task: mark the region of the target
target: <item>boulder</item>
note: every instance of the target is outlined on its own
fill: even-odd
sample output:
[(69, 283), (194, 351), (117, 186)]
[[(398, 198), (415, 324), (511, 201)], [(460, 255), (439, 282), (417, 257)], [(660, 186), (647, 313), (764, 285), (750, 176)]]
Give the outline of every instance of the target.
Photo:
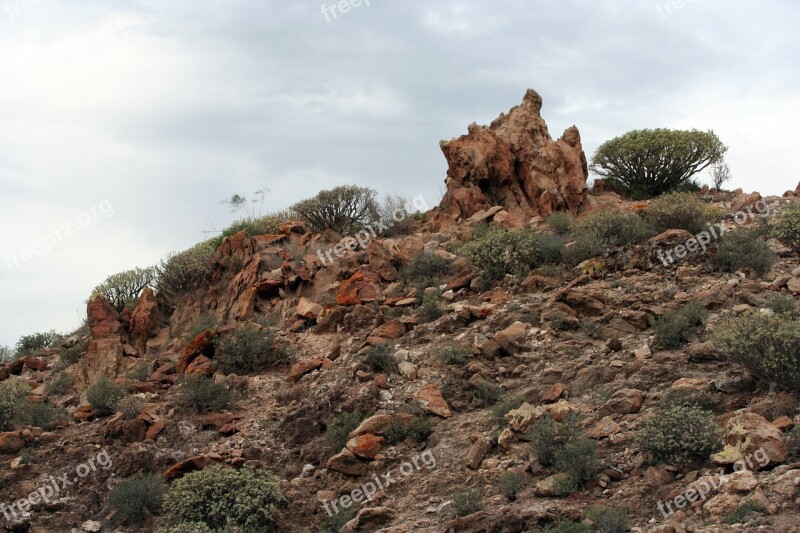
[(322, 306), (306, 298), (300, 298), (300, 299), (295, 312), (297, 315), (306, 319), (311, 319), (316, 320), (324, 310)]
[(150, 287), (146, 287), (141, 294), (135, 307), (131, 315), (131, 335), (137, 348), (140, 353), (144, 353), (146, 349), (146, 341), (153, 336), (159, 331), (162, 321), (160, 310), (153, 291)]
[[(501, 206), (514, 218), (525, 221), (536, 215), (545, 216), (555, 211), (568, 210), (576, 213), (584, 206), (587, 192), (587, 161), (581, 145), (580, 133), (574, 126), (566, 130), (558, 141), (553, 140), (541, 115), (542, 97), (534, 91), (528, 90), (521, 105), (512, 108), (508, 114), (503, 114), (488, 127), (474, 124), (469, 127), (468, 134), (448, 142), (442, 142), (441, 147), (449, 166), (446, 183), (447, 191), (440, 205), (446, 219), (468, 219), (480, 211), (486, 211), (495, 206)], [(447, 225), (443, 219), (441, 225)]]
[(382, 295), (380, 285), (380, 278), (376, 273), (361, 270), (355, 274), (341, 285), (336, 296), (336, 300), (337, 304), (346, 306), (362, 304), (382, 300)]
[(428, 413), (436, 415), (445, 418), (451, 417), (452, 413), (448, 405), (437, 386), (433, 384), (426, 384), (417, 392), (416, 397), (422, 409)]
[(0, 455), (11, 455), (15, 454), (24, 448), (25, 442), (20, 435), (19, 432), (5, 432), (0, 434)]
[(368, 463), (362, 460), (347, 448), (346, 448), (339, 453), (331, 457), (328, 461), (326, 466), (330, 469), (345, 474), (355, 476), (361, 476), (366, 474), (368, 470)]
[(296, 383), (304, 376), (322, 367), (324, 360), (323, 358), (314, 358), (296, 363), (292, 365), (289, 376), (287, 378), (288, 381)]
[(788, 459), (788, 450), (780, 431), (762, 416), (751, 412), (741, 412), (729, 419), (725, 427), (726, 434), (724, 438), (725, 448), (720, 452), (712, 455), (711, 459), (714, 464), (728, 466), (738, 463), (748, 470), (757, 470), (783, 463)]
[(354, 437), (347, 442), (346, 448), (359, 457), (367, 459), (373, 459), (380, 451), (385, 440), (385, 438), (370, 434), (366, 434)]

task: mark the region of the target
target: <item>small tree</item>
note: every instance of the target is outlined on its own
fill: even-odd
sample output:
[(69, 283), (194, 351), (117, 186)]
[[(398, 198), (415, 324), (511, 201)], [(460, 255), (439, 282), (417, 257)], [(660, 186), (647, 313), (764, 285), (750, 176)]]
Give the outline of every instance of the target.
[(720, 191), (723, 184), (731, 180), (732, 176), (728, 164), (723, 161), (719, 161), (712, 166), (711, 174), (713, 187), (718, 191)]
[(16, 355), (14, 351), (10, 347), (0, 345), (0, 365), (10, 362), (16, 359)]
[(597, 150), (592, 159), (591, 170), (608, 181), (624, 193), (638, 197), (650, 197), (674, 190), (686, 185), (693, 176), (712, 165), (721, 162), (727, 148), (713, 131), (703, 132), (696, 130), (686, 131), (663, 129), (647, 129), (632, 131), (603, 143)]
[(237, 194), (233, 194), (230, 198), (222, 201), (221, 203), (228, 206), (232, 212), (241, 212), (245, 214), (247, 219), (252, 221), (260, 217), (262, 212), (266, 194), (270, 189), (262, 188), (254, 192), (254, 199), (250, 200), (245, 196)]
[(355, 186), (340, 186), (330, 190), (323, 190), (314, 197), (295, 204), (291, 209), (303, 219), (316, 231), (321, 232), (330, 228), (340, 234), (351, 233), (357, 231), (379, 219), (379, 207), (376, 201), (377, 192), (371, 188)]
[(101, 294), (120, 312), (126, 307), (132, 307), (143, 290), (149, 285), (154, 283), (156, 276), (156, 271), (155, 267), (150, 267), (146, 268), (137, 268), (109, 276), (103, 283), (95, 288), (93, 292)]

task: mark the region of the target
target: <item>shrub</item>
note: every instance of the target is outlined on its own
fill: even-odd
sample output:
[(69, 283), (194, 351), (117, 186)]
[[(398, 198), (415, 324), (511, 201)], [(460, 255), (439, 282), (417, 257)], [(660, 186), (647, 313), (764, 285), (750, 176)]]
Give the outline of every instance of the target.
[(712, 184), (713, 188), (720, 192), (723, 184), (729, 181), (732, 177), (728, 164), (723, 161), (719, 161), (713, 165), (711, 170)]
[(517, 396), (513, 396), (497, 404), (493, 408), (493, 415), (503, 426), (505, 423), (505, 415), (511, 411), (519, 408), (524, 402), (524, 398)]
[(717, 326), (710, 339), (725, 358), (746, 368), (756, 377), (771, 385), (775, 384), (790, 390), (800, 390), (800, 318), (751, 312), (725, 320)]
[(696, 391), (669, 389), (661, 400), (660, 405), (662, 410), (677, 406), (683, 406), (694, 407), (711, 412), (715, 412), (720, 407), (718, 402), (711, 394), (701, 391)]
[(20, 408), (27, 400), (27, 396), (30, 392), (30, 388), (25, 383), (20, 380), (14, 379), (8, 379), (0, 383), (0, 432), (10, 431), (16, 426), (19, 421), (19, 416)]
[(47, 403), (34, 402), (23, 400), (17, 406), (17, 419), (19, 424), (38, 427), (46, 431), (50, 431), (55, 428), (58, 424), (64, 421), (66, 417), (66, 413), (62, 410), (54, 407)]
[(472, 264), (475, 268), (480, 270), (487, 281), (501, 280), (507, 273), (521, 276), (533, 269), (548, 263), (555, 263), (560, 261), (564, 247), (563, 240), (548, 234), (536, 234), (524, 229), (507, 230), (500, 228), (492, 228), (485, 232), (479, 232), (461, 248), (461, 252)]
[(215, 316), (211, 313), (204, 313), (193, 322), (188, 331), (190, 338), (193, 339), (198, 335), (208, 330), (215, 329), (218, 324)]
[(602, 325), (597, 321), (587, 317), (581, 320), (580, 330), (587, 336), (593, 339), (597, 339), (601, 338), (602, 332)]
[(343, 526), (355, 517), (356, 513), (355, 509), (349, 509), (347, 510), (343, 509), (338, 512), (324, 521), (320, 526), (318, 533), (341, 533)]
[(693, 457), (707, 458), (711, 454), (717, 452), (721, 447), (722, 442), (720, 429), (716, 423), (712, 412), (696, 406), (684, 405), (676, 405), (659, 411), (656, 417), (643, 423), (637, 436), (638, 441), (644, 451), (648, 453), (658, 462), (677, 463)]
[(716, 267), (723, 272), (735, 272), (740, 269), (752, 269), (760, 276), (767, 274), (770, 270), (774, 261), (774, 255), (767, 244), (761, 237), (758, 230), (744, 229), (728, 233), (722, 237), (718, 245), (716, 257)]
[(749, 516), (755, 513), (763, 512), (764, 510), (763, 506), (758, 502), (752, 499), (746, 498), (737, 506), (735, 510), (725, 517), (723, 521), (727, 524), (736, 524), (744, 522)]
[(340, 234), (353, 233), (374, 222), (379, 218), (379, 210), (376, 200), (377, 192), (368, 187), (350, 186), (340, 186), (330, 190), (323, 190), (314, 197), (297, 203), (291, 208), (317, 232), (322, 232), (328, 228)]
[(439, 349), (436, 354), (437, 358), (443, 363), (447, 365), (463, 365), (468, 361), (472, 354), (471, 350), (457, 344), (447, 344)]
[(106, 376), (102, 375), (93, 383), (89, 387), (86, 392), (87, 400), (91, 406), (93, 411), (99, 416), (107, 416), (115, 413), (118, 406), (121, 401), (127, 394), (124, 388), (120, 385), (108, 379)]
[(219, 533), (219, 530), (212, 529), (204, 523), (200, 522), (186, 522), (171, 526), (168, 530), (164, 530), (165, 533)]
[(16, 360), (16, 356), (15, 351), (8, 347), (0, 345), (0, 365)]
[(137, 268), (109, 276), (105, 281), (94, 289), (94, 293), (101, 294), (120, 312), (126, 307), (133, 309), (137, 300), (144, 288), (154, 283), (156, 275), (155, 267), (149, 267), (147, 268)]
[(259, 371), (265, 368), (277, 366), (286, 362), (288, 358), (286, 351), (278, 343), (274, 332), (268, 328), (260, 328), (249, 324), (219, 338), (215, 342), (216, 349), (214, 359), (225, 374), (233, 373), (240, 374)]
[(554, 465), (560, 472), (568, 474), (568, 485), (574, 489), (583, 488), (600, 470), (600, 462), (598, 456), (596, 442), (582, 435), (578, 435), (569, 440), (554, 453)]
[(504, 390), (501, 386), (485, 381), (478, 381), (472, 385), (474, 396), (480, 400), (484, 405), (489, 406), (494, 405), (501, 399)]
[(397, 373), (399, 366), (394, 354), (394, 346), (387, 344), (374, 346), (369, 348), (364, 355), (364, 361), (370, 368), (373, 372), (389, 374)]
[(235, 222), (223, 230), (220, 235), (211, 240), (212, 248), (217, 249), (223, 243), (226, 238), (235, 235), (243, 230), (251, 237), (268, 234), (276, 234), (285, 223), (298, 218), (297, 214), (289, 209), (281, 210), (262, 216), (253, 213), (253, 217), (248, 216)]
[(624, 246), (643, 241), (653, 236), (654, 231), (637, 213), (616, 211), (612, 209), (605, 209), (591, 213), (578, 219), (573, 228), (573, 236), (578, 240), (583, 236), (592, 235), (604, 246)]
[(476, 491), (471, 489), (466, 491), (453, 494), (449, 497), (452, 499), (454, 505), (452, 513), (454, 517), (461, 517), (469, 515), (479, 511), (483, 508), (482, 496)]
[(519, 492), (523, 490), (525, 486), (525, 482), (524, 477), (520, 474), (515, 472), (511, 472), (502, 475), (499, 480), (498, 488), (501, 494), (502, 494), (511, 501), (515, 501)]
[(795, 426), (792, 431), (788, 434), (787, 441), (787, 446), (790, 458), (793, 460), (796, 460), (800, 459), (800, 426)]
[(598, 533), (627, 533), (630, 529), (628, 511), (624, 509), (606, 506), (592, 506), (587, 513), (588, 518), (594, 523)]
[(794, 314), (797, 310), (797, 304), (794, 299), (788, 296), (780, 294), (770, 296), (764, 306), (764, 307), (773, 311), (775, 314), (788, 315)]
[(800, 252), (800, 202), (795, 202), (788, 207), (784, 212), (777, 216), (772, 228), (771, 235), (794, 250)]
[(19, 357), (32, 354), (52, 347), (63, 339), (63, 335), (53, 330), (45, 332), (40, 332), (24, 336), (19, 339), (15, 347), (16, 355)]
[(45, 387), (45, 391), (47, 395), (62, 396), (72, 387), (72, 379), (68, 373), (60, 372), (54, 376), (51, 380)]
[(695, 194), (682, 192), (665, 194), (652, 201), (648, 208), (646, 217), (658, 233), (673, 229), (682, 229), (694, 234), (701, 233), (707, 224), (705, 205)]
[(562, 520), (541, 530), (541, 533), (588, 533), (591, 531), (588, 526), (580, 522), (575, 522), (566, 520)]
[(406, 235), (412, 233), (414, 228), (414, 218), (413, 206), (409, 200), (397, 194), (391, 194), (385, 196), (382, 203), (378, 206), (378, 216), (383, 223), (386, 229), (380, 234), (385, 237), (392, 237), (402, 235)]
[(144, 407), (145, 403), (143, 398), (136, 396), (130, 396), (120, 401), (117, 409), (124, 415), (127, 420), (133, 420), (141, 413)]
[(696, 302), (691, 302), (679, 311), (669, 311), (656, 319), (653, 323), (657, 346), (662, 349), (675, 349), (688, 340), (689, 336), (702, 324), (708, 314), (707, 310), (700, 304)]
[(145, 363), (136, 366), (130, 370), (125, 374), (125, 377), (137, 381), (146, 381), (152, 372), (151, 364)]
[(545, 220), (546, 224), (558, 235), (564, 236), (570, 233), (575, 220), (575, 218), (573, 214), (569, 212), (555, 212), (547, 217)]
[(548, 415), (533, 424), (527, 434), (527, 438), (540, 464), (544, 467), (552, 466), (556, 463), (557, 452), (563, 448), (570, 442), (580, 437), (579, 417), (571, 414), (565, 417), (562, 422), (556, 421), (552, 416)]
[(568, 265), (574, 267), (586, 260), (601, 255), (605, 246), (601, 238), (597, 235), (593, 233), (585, 233), (577, 236), (575, 242), (566, 247), (562, 256), (564, 262)]
[(697, 130), (685, 131), (665, 129), (653, 129), (635, 130), (605, 142), (595, 152), (590, 167), (593, 172), (608, 180), (610, 185), (634, 197), (652, 197), (677, 189), (689, 182), (694, 175), (710, 166), (723, 160), (727, 148), (713, 131), (703, 132)]
[(201, 470), (192, 472), (173, 482), (164, 498), (164, 509), (171, 521), (177, 524), (188, 522), (202, 523), (211, 528), (219, 530), (237, 528), (247, 531), (275, 531), (274, 519), (280, 505), (285, 501), (280, 489), (278, 479), (269, 472), (246, 466), (238, 470), (222, 466), (214, 465)]
[(161, 510), (164, 488), (164, 481), (162, 476), (154, 474), (137, 474), (124, 480), (112, 489), (109, 495), (109, 505), (118, 518), (124, 519), (135, 524), (141, 523), (149, 515), (157, 515)]
[(443, 315), (443, 312), (441, 308), (441, 296), (437, 293), (428, 292), (424, 294), (420, 308), (420, 313), (423, 323), (427, 323), (435, 321)]
[(418, 443), (425, 443), (433, 432), (432, 423), (429, 417), (420, 415), (414, 417), (410, 422), (405, 423), (396, 418), (391, 421), (384, 435), (389, 443), (394, 444), (402, 442), (408, 438), (412, 439)]
[(344, 448), (349, 439), (348, 435), (360, 425), (364, 418), (362, 413), (356, 411), (354, 412), (344, 413), (340, 415), (328, 424), (324, 436), (325, 440), (337, 451)]
[(415, 257), (407, 267), (401, 269), (400, 274), (401, 280), (407, 284), (413, 284), (420, 293), (429, 287), (439, 287), (445, 277), (451, 275), (453, 271), (453, 266), (450, 261), (433, 253), (423, 252)]
[(229, 408), (233, 405), (235, 398), (233, 390), (228, 386), (227, 382), (216, 382), (210, 378), (198, 375), (191, 375), (182, 378), (179, 390), (178, 400), (180, 405), (186, 408), (190, 408), (200, 413), (222, 411)]
[(88, 347), (89, 341), (88, 337), (68, 348), (66, 347), (61, 347), (59, 353), (59, 361), (58, 366), (61, 368), (65, 368), (77, 363), (86, 351)]
[(205, 241), (183, 252), (170, 254), (155, 267), (156, 273), (155, 288), (169, 305), (175, 305), (182, 297), (199, 289), (206, 283), (212, 271), (215, 250), (213, 242)]

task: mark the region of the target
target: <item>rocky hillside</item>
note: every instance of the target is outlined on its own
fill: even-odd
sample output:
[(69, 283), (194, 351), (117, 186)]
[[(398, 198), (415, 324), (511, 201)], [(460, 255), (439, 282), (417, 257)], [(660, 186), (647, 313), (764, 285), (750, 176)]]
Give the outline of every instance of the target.
[[(600, 187), (587, 191), (587, 164), (575, 126), (554, 142), (540, 114), (542, 99), (531, 90), (521, 104), (486, 127), (471, 125), (467, 135), (441, 145), (450, 167), (442, 205), (418, 217), (404, 235), (371, 237), (363, 248), (339, 244), (340, 234), (314, 232), (299, 220), (285, 223), (277, 233), (252, 236), (243, 231), (225, 239), (209, 259), (208, 269), (171, 292), (144, 289), (135, 305), (120, 311), (99, 293), (88, 300), (88, 328), (54, 346), (0, 367), (0, 407), (8, 412), (13, 388), (29, 386), (19, 399), (31, 416), (0, 433), (0, 520), (8, 531), (225, 531), (225, 525), (206, 518), (213, 511), (251, 519), (241, 531), (523, 532), (528, 531), (639, 531), (643, 532), (800, 531), (800, 443), (798, 437), (800, 374), (797, 301), (800, 294), (800, 255), (762, 227), (796, 210), (800, 188), (781, 197), (703, 190), (682, 196), (678, 207), (697, 205), (708, 223), (693, 231), (686, 216), (662, 217), (665, 201), (631, 202)], [(766, 320), (749, 352), (737, 347), (750, 322)], [(238, 472), (205, 493), (187, 481), (211, 482), (226, 468)], [(167, 500), (131, 510), (142, 496), (164, 490)], [(773, 359), (758, 367), (746, 357), (761, 349)], [(770, 338), (770, 327), (790, 329)], [(197, 517), (179, 526), (175, 516)], [(695, 237), (713, 228), (715, 237)]]

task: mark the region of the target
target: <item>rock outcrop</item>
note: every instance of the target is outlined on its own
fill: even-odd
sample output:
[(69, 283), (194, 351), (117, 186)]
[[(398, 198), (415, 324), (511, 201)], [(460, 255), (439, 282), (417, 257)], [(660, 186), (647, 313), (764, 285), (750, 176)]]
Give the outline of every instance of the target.
[(544, 216), (559, 210), (580, 211), (586, 199), (588, 170), (578, 129), (574, 126), (566, 130), (559, 140), (553, 140), (541, 115), (542, 97), (534, 91), (528, 90), (521, 105), (512, 108), (508, 114), (502, 114), (489, 127), (472, 124), (467, 135), (440, 144), (448, 163), (447, 192), (440, 205), (443, 217), (456, 220), (468, 218), (481, 211), (500, 205), (509, 213), (523, 222), (536, 215)]

